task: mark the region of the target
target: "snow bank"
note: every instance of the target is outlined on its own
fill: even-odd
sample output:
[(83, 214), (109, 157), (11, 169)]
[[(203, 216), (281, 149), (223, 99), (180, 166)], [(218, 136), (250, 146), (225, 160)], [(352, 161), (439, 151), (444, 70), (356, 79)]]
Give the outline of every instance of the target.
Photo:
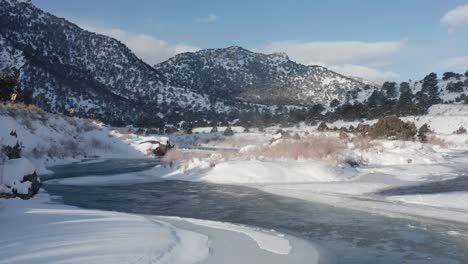
[(282, 255), (288, 255), (291, 251), (292, 248), (288, 239), (285, 238), (284, 235), (271, 230), (269, 231), (263, 230), (256, 228), (249, 227), (242, 225), (238, 225), (229, 223), (205, 220), (195, 219), (190, 218), (170, 217), (161, 217), (164, 219), (169, 219), (182, 220), (194, 224), (216, 229), (220, 229), (239, 233), (243, 234), (249, 237), (254, 240), (261, 249), (277, 254)]
[(27, 182), (21, 183), (24, 176), (33, 174), (35, 172), (35, 168), (33, 164), (28, 160), (24, 158), (18, 159), (8, 160), (2, 165), (0, 165), (0, 193), (11, 193), (14, 191), (21, 194), (28, 194), (29, 190), (31, 186), (31, 182)]
[(142, 216), (111, 212), (91, 210), (83, 210), (72, 207), (55, 204), (51, 204), (47, 194), (41, 193), (34, 200), (24, 201), (14, 199), (0, 201), (0, 230), (1, 236), (0, 263), (148, 263), (197, 263), (208, 257), (209, 251), (209, 241), (207, 236), (177, 228), (163, 221), (159, 221)]
[(361, 160), (365, 164), (374, 166), (377, 165), (393, 165), (416, 164), (430, 164), (444, 161), (444, 155), (434, 149), (432, 145), (427, 144), (423, 144), (419, 142), (405, 141), (381, 140), (374, 140), (375, 145), (374, 145), (367, 149), (361, 149), (357, 148), (351, 149), (349, 155), (357, 160)]
[(464, 105), (462, 104), (458, 105), (452, 104), (439, 104), (431, 106), (428, 110), (428, 115), (432, 115), (433, 116), (437, 115), (450, 116), (467, 116), (468, 118), (468, 105)]
[(388, 200), (393, 201), (399, 201), (399, 202), (415, 204), (431, 206), (445, 208), (453, 208), (466, 210), (468, 213), (468, 192), (452, 192), (450, 193), (423, 194), (411, 195), (407, 195), (395, 196), (387, 197)]
[[(35, 108), (18, 105), (0, 105), (0, 145), (14, 145), (18, 140), (22, 146), (22, 155), (30, 160), (40, 169), (39, 174), (47, 172), (43, 164), (49, 165), (80, 160), (84, 158), (94, 157), (111, 158), (144, 158), (149, 150), (139, 143), (151, 140), (167, 143), (168, 137), (143, 136), (127, 133), (122, 129), (115, 129), (97, 121), (77, 118), (73, 118), (47, 113)], [(11, 131), (16, 131), (17, 137), (9, 135)], [(149, 148), (153, 148), (155, 144), (150, 144)]]
[(427, 123), (434, 132), (441, 134), (451, 134), (459, 128), (463, 126), (463, 127), (468, 128), (468, 105), (454, 105), (452, 104), (448, 105), (440, 104), (438, 105), (434, 105), (428, 109), (428, 115), (422, 116), (407, 117), (401, 118), (404, 120), (414, 122), (418, 128), (419, 127), (426, 123)]
[(311, 182), (317, 182), (340, 181), (346, 180), (354, 176), (355, 170), (346, 166), (336, 166), (328, 164), (324, 162), (316, 161), (261, 161), (253, 160), (251, 161), (236, 161), (221, 163), (205, 173), (195, 178), (198, 180), (216, 183), (233, 184), (271, 183)]
[(174, 180), (199, 181), (223, 184), (249, 184), (272, 183), (295, 183), (347, 181), (357, 174), (356, 170), (347, 165), (333, 165), (325, 162), (317, 161), (260, 161), (256, 160), (246, 161), (231, 161), (218, 164), (213, 167), (208, 161), (204, 160), (195, 159), (179, 167), (157, 166), (150, 170), (140, 172), (107, 176), (91, 176), (62, 179), (48, 181), (48, 184), (81, 185), (122, 185), (136, 183), (152, 182), (164, 180)]

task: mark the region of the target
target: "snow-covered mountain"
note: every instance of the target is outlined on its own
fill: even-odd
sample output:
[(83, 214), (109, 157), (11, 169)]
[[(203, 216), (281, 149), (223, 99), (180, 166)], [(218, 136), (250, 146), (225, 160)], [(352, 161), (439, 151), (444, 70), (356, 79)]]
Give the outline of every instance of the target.
[(208, 108), (217, 113), (229, 111), (233, 107), (242, 108), (242, 104), (238, 107), (232, 102), (224, 102), (200, 93), (168, 85), (164, 76), (135, 56), (133, 52), (119, 41), (110, 37), (89, 32), (62, 18), (57, 17), (41, 10), (28, 2), (13, 0), (0, 0), (0, 71), (15, 68), (20, 70), (20, 79), (22, 87), (33, 91), (35, 103), (49, 111), (66, 112), (72, 105), (80, 115), (85, 116), (92, 113), (103, 119), (119, 123), (133, 123), (141, 119), (157, 119), (187, 112), (206, 112)]
[[(348, 117), (374, 117), (381, 114), (407, 114), (422, 113), (434, 103), (468, 103), (468, 82), (465, 75), (448, 73), (439, 81), (434, 73), (423, 80), (404, 84), (386, 83), (380, 88), (353, 77), (344, 76), (320, 66), (305, 66), (292, 61), (283, 53), (265, 54), (257, 53), (235, 46), (219, 49), (207, 49), (192, 53), (183, 53), (153, 67), (142, 61), (126, 46), (116, 39), (84, 30), (74, 24), (39, 9), (28, 1), (10, 0), (0, 0), (0, 70), (19, 69), (22, 89), (32, 91), (34, 103), (51, 112), (66, 112), (72, 105), (79, 116), (95, 115), (101, 120), (118, 124), (132, 124), (148, 126), (160, 126), (166, 123), (178, 124), (182, 121), (223, 122), (238, 120), (251, 124), (279, 122), (283, 113), (283, 122), (295, 122), (320, 119), (324, 109), (333, 112), (329, 118), (342, 118), (345, 113), (359, 113)], [(418, 104), (417, 109), (399, 109), (412, 104)], [(321, 103), (325, 108), (318, 107), (305, 108), (300, 106), (311, 106)], [(400, 90), (406, 91), (401, 99)]]
[(162, 63), (155, 65), (156, 69), (166, 77), (171, 85), (186, 88), (220, 97), (270, 105), (275, 104), (307, 105), (320, 104), (327, 104), (334, 99), (343, 100), (348, 92), (364, 86), (364, 83), (337, 73), (320, 66), (305, 66), (290, 60), (286, 54), (282, 53), (266, 54), (256, 53), (236, 46), (219, 49), (210, 49), (180, 54)]

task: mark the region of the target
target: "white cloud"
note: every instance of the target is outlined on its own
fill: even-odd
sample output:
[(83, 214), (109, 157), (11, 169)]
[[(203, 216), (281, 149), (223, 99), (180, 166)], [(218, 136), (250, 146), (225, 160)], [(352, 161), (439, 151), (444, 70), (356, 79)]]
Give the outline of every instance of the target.
[(446, 69), (449, 70), (468, 70), (468, 56), (461, 56), (459, 57), (454, 57), (447, 59), (445, 62), (444, 61), (442, 66)]
[(151, 65), (153, 65), (166, 60), (179, 53), (197, 51), (199, 48), (180, 43), (172, 45), (165, 41), (150, 35), (132, 33), (121, 29), (105, 27), (93, 25), (81, 25), (81, 27), (87, 30), (112, 37), (119, 40), (126, 45), (141, 59)]
[(442, 23), (447, 25), (453, 27), (466, 23), (468, 23), (468, 4), (460, 6), (459, 6), (454, 9), (451, 10), (446, 14), (442, 17), (441, 21)]
[(213, 23), (219, 20), (219, 16), (212, 14), (211, 14), (206, 17), (201, 18), (197, 19), (198, 22), (211, 23)]
[(376, 69), (364, 66), (349, 64), (345, 64), (343, 65), (332, 65), (328, 67), (332, 70), (345, 75), (355, 77), (359, 77), (377, 83), (382, 83), (386, 81), (397, 81), (400, 79), (400, 75), (398, 73), (387, 71), (380, 71)]
[(398, 41), (369, 42), (353, 41), (331, 42), (311, 42), (289, 41), (279, 41), (271, 43), (261, 50), (266, 53), (279, 52), (284, 52), (288, 54), (290, 58), (302, 64), (311, 65), (318, 64), (345, 75), (360, 77), (375, 82), (381, 82), (389, 80), (394, 81), (399, 80), (399, 74), (393, 72), (383, 71), (367, 66), (370, 64), (376, 65), (381, 63), (379, 60), (400, 51), (404, 46), (404, 41)]
[(313, 61), (320, 61), (329, 64), (358, 63), (366, 62), (372, 59), (379, 58), (393, 54), (401, 50), (404, 44), (402, 41), (376, 42), (342, 41), (344, 42), (311, 42), (289, 41), (280, 41), (276, 42), (273, 42), (263, 49), (266, 52), (276, 52), (280, 51), (285, 52), (293, 59), (301, 63), (308, 64)]

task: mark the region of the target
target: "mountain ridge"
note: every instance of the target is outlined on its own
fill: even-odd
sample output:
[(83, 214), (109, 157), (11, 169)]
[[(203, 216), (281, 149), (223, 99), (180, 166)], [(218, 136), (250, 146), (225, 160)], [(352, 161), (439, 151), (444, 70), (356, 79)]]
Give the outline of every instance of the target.
[(317, 104), (323, 104), (327, 105), (334, 99), (343, 100), (347, 92), (364, 86), (364, 83), (317, 65), (308, 66), (294, 62), (284, 53), (275, 53), (269, 54), (257, 53), (238, 46), (231, 46), (226, 48), (206, 49), (195, 52), (188, 52), (182, 53), (154, 66), (158, 70), (168, 79), (169, 84), (223, 97), (230, 96), (243, 101), (270, 105), (275, 104), (285, 104), (311, 106)]

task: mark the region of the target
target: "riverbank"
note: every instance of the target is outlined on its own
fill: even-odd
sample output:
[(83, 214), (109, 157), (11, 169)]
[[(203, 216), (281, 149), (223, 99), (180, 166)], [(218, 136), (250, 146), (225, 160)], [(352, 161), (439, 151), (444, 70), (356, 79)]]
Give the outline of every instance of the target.
[(2, 236), (0, 247), (1, 263), (150, 263), (221, 263), (238, 263), (242, 261), (249, 263), (284, 263), (294, 260), (298, 261), (308, 259), (307, 263), (319, 263), (319, 251), (312, 244), (290, 236), (286, 236), (280, 233), (246, 226), (213, 221), (121, 213), (107, 211), (82, 209), (61, 204), (59, 197), (51, 197), (44, 190), (33, 199), (28, 201), (16, 199), (0, 200), (0, 229)]

